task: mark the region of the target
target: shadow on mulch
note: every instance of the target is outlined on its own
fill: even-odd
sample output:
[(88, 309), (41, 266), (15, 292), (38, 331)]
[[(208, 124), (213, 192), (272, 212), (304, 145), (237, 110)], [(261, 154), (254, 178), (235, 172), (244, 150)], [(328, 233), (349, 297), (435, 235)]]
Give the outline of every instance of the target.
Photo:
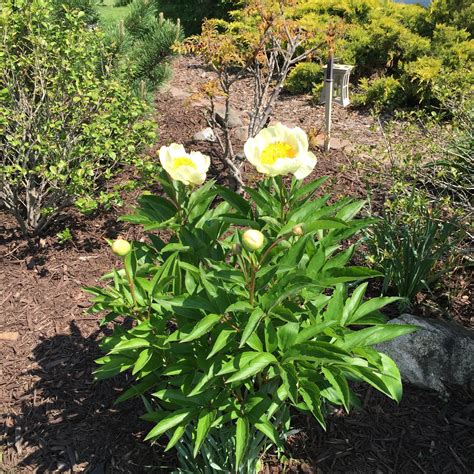
[[(33, 350), (31, 358), (36, 366), (29, 371), (37, 380), (25, 394), (21, 409), (22, 416), (10, 416), (10, 443), (14, 444), (22, 460), (16, 468), (23, 472), (35, 469), (39, 473), (62, 472), (114, 473), (171, 472), (175, 463), (173, 455), (164, 456), (159, 446), (152, 447), (142, 440), (151, 426), (138, 418), (144, 410), (141, 401), (131, 401), (114, 407), (114, 400), (126, 385), (126, 375), (102, 382), (94, 382), (92, 372), (94, 365), (93, 360), (101, 355), (97, 342), (105, 335), (99, 329), (86, 338), (72, 320), (69, 335), (59, 335), (42, 340)], [(474, 465), (474, 402), (467, 392), (459, 390), (453, 392), (453, 397), (447, 402), (440, 400), (435, 394), (406, 386), (402, 403), (398, 405), (372, 389), (364, 387), (355, 388), (365, 407), (348, 415), (339, 410), (330, 415), (326, 434), (311, 418), (300, 415), (295, 416), (294, 422), (299, 431), (290, 437), (288, 444), (289, 453), (296, 461), (289, 464), (287, 472), (325, 473), (469, 473)], [(270, 457), (265, 468), (266, 473), (282, 473), (281, 466)]]
[(160, 447), (153, 447), (142, 441), (150, 426), (138, 418), (145, 411), (142, 403), (139, 399), (114, 406), (114, 401), (126, 385), (126, 377), (117, 377), (109, 381), (97, 382), (93, 380), (94, 360), (102, 355), (97, 342), (105, 335), (99, 330), (85, 338), (74, 321), (70, 323), (70, 334), (57, 336), (42, 340), (33, 350), (31, 358), (37, 364), (29, 372), (37, 380), (25, 394), (19, 415), (7, 415), (7, 425), (11, 426), (9, 433), (9, 444), (14, 444), (21, 459), (14, 472), (35, 470), (40, 473), (63, 472), (86, 472), (96, 474), (122, 472), (130, 473), (151, 472), (169, 472), (168, 466), (174, 466), (173, 455), (163, 456)]

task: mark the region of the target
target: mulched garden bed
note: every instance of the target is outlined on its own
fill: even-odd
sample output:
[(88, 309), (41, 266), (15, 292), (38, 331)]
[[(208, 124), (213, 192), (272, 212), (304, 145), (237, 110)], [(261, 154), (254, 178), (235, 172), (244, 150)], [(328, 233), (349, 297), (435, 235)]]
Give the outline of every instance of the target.
[[(150, 425), (137, 419), (143, 408), (140, 401), (132, 401), (116, 406), (113, 402), (127, 382), (125, 377), (95, 383), (91, 374), (95, 360), (100, 354), (98, 343), (105, 333), (98, 328), (96, 317), (85, 313), (89, 298), (80, 288), (96, 284), (101, 275), (117, 263), (105, 240), (120, 234), (127, 238), (140, 238), (140, 230), (115, 221), (124, 210), (114, 210), (87, 218), (72, 214), (67, 223), (74, 236), (73, 242), (58, 245), (54, 229), (47, 235), (28, 244), (15, 233), (13, 219), (0, 213), (0, 308), (0, 333), (11, 332), (11, 341), (0, 341), (0, 441), (0, 472), (67, 472), (112, 473), (171, 472), (175, 462), (172, 454), (163, 455), (161, 445), (151, 446), (142, 440)], [(368, 387), (356, 388), (363, 402), (363, 409), (348, 415), (338, 411), (330, 416), (326, 434), (309, 418), (298, 416), (296, 424), (300, 431), (292, 435), (288, 442), (289, 452), (294, 459), (288, 466), (289, 472), (324, 473), (473, 473), (474, 461), (474, 394), (455, 388), (449, 401), (440, 400), (435, 394), (406, 386), (402, 403), (398, 405)], [(188, 143), (193, 134), (205, 126), (200, 110), (168, 91), (157, 96), (156, 105), (160, 139), (158, 147), (173, 141)], [(363, 186), (343, 148), (324, 154), (319, 151), (318, 175), (327, 174), (334, 178), (337, 192), (363, 196)], [(335, 122), (336, 138), (360, 144), (371, 144), (381, 140), (371, 117), (345, 109), (337, 109)], [(284, 122), (317, 128), (322, 122), (322, 110), (301, 97), (284, 97), (277, 106), (275, 116)], [(181, 58), (176, 63), (172, 87), (191, 92), (198, 82), (210, 76), (195, 59)], [(270, 454), (265, 469), (267, 473), (283, 472)], [(235, 106), (241, 111), (245, 110), (248, 92), (243, 89)], [(198, 148), (210, 153), (215, 145), (202, 144)], [(470, 319), (458, 318), (468, 327)], [(126, 199), (128, 207), (133, 201), (133, 196)]]

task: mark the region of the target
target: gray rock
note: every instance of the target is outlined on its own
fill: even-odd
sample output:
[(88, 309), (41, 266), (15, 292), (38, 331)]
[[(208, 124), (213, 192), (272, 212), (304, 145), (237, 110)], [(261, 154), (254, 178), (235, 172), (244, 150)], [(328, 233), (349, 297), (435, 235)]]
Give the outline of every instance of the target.
[(471, 387), (474, 387), (474, 333), (456, 324), (421, 318), (409, 314), (405, 314), (393, 320), (389, 324), (411, 324), (419, 326), (419, 330), (413, 333), (401, 336), (393, 340), (376, 345), (377, 350), (386, 354), (394, 360), (400, 370), (403, 380), (423, 388), (433, 389), (445, 397), (449, 394), (444, 383)]
[[(228, 124), (230, 128), (234, 128), (241, 127), (243, 123), (238, 111), (234, 108), (230, 106), (229, 115), (229, 122)], [(215, 104), (215, 116), (216, 120), (219, 124), (224, 125), (225, 119), (225, 114), (226, 112), (225, 105), (220, 103)]]
[(213, 130), (209, 127), (203, 129), (195, 134), (194, 133), (193, 140), (196, 141), (201, 141), (214, 142), (216, 141), (216, 137)]
[(248, 137), (248, 126), (240, 126), (242, 127), (237, 127), (234, 131), (234, 137), (238, 140), (243, 142), (247, 141)]
[(191, 95), (188, 92), (176, 87), (170, 87), (169, 90), (169, 92), (173, 98), (178, 99), (182, 99), (182, 100), (186, 99)]

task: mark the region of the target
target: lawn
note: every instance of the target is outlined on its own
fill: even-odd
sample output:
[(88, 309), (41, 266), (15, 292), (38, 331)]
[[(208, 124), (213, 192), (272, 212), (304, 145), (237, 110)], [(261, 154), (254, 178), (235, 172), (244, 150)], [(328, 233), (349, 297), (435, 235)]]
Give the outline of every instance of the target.
[(116, 24), (126, 16), (130, 10), (130, 5), (122, 7), (114, 7), (115, 0), (103, 0), (103, 2), (97, 6), (97, 8), (101, 16), (104, 27), (114, 26)]

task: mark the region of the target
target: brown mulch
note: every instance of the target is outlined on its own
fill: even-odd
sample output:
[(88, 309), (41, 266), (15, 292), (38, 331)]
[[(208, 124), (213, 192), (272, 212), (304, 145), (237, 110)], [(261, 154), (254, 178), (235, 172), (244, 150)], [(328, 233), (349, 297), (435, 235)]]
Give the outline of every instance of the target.
[[(120, 234), (127, 238), (139, 238), (140, 230), (115, 221), (124, 210), (114, 210), (87, 218), (73, 214), (66, 223), (73, 233), (73, 241), (63, 245), (58, 245), (54, 230), (29, 244), (16, 234), (12, 218), (0, 213), (0, 333), (14, 334), (9, 340), (0, 340), (0, 472), (67, 472), (112, 473), (171, 472), (175, 460), (172, 454), (164, 455), (159, 445), (151, 446), (142, 439), (150, 426), (137, 417), (144, 411), (141, 401), (132, 401), (116, 406), (114, 401), (126, 383), (126, 376), (100, 382), (93, 381), (94, 360), (101, 355), (98, 344), (105, 331), (98, 328), (98, 317), (86, 314), (89, 298), (80, 288), (97, 284), (99, 278), (117, 262), (109, 251), (105, 238), (114, 238)], [(358, 386), (357, 391), (363, 402), (363, 409), (347, 415), (337, 410), (329, 417), (327, 434), (309, 418), (296, 416), (296, 431), (288, 441), (289, 454), (294, 460), (288, 466), (289, 472), (324, 473), (473, 473), (474, 461), (474, 400), (471, 393), (455, 388), (449, 401), (440, 400), (436, 394), (407, 386), (402, 402), (398, 405), (369, 388)], [(156, 103), (160, 140), (156, 147), (175, 141), (190, 145), (190, 137), (206, 125), (199, 108), (187, 104), (168, 91), (158, 95)], [(351, 159), (345, 148), (325, 154), (317, 150), (319, 161), (315, 174), (328, 174), (335, 179), (336, 192), (364, 195), (361, 179), (351, 167)], [(371, 117), (346, 109), (336, 109), (335, 137), (370, 146), (381, 139)], [(312, 105), (307, 97), (285, 97), (278, 104), (274, 115), (282, 121), (317, 128), (322, 124), (322, 109)], [(173, 87), (193, 92), (198, 82), (208, 79), (211, 73), (203, 69), (195, 59), (181, 58), (176, 63)], [(250, 101), (246, 87), (239, 92), (238, 110), (245, 111)], [(267, 473), (282, 472), (270, 454), (265, 469)], [(217, 155), (215, 145), (201, 144), (196, 148)], [(222, 179), (217, 163), (215, 177)]]

